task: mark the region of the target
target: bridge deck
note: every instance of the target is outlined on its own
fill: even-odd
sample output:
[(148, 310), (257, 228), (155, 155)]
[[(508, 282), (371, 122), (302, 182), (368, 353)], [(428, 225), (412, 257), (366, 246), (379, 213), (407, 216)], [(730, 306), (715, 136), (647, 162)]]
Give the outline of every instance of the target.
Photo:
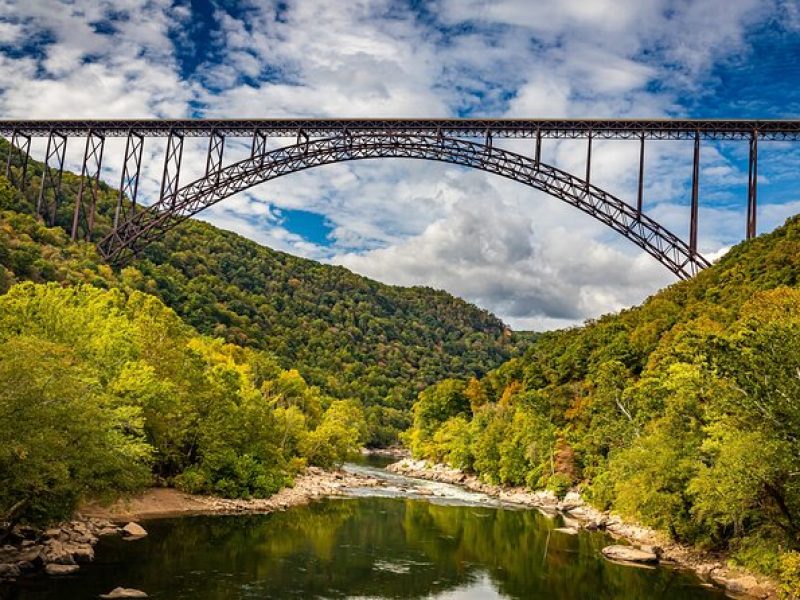
[(299, 132), (311, 137), (329, 137), (339, 135), (344, 131), (356, 134), (386, 132), (444, 136), (454, 138), (482, 138), (489, 135), (495, 138), (547, 138), (576, 139), (592, 137), (598, 139), (688, 140), (697, 137), (708, 140), (748, 140), (755, 134), (761, 140), (800, 140), (800, 120), (715, 120), (543, 119), (293, 119), (229, 119), (223, 120), (201, 119), (172, 120), (152, 119), (117, 120), (0, 120), (0, 135), (8, 137), (15, 133), (33, 136), (45, 136), (53, 131), (65, 136), (87, 136), (89, 132), (106, 137), (126, 137), (131, 130), (144, 137), (164, 137), (173, 132), (189, 137), (207, 137), (213, 134), (236, 137), (252, 137), (254, 130), (271, 137), (297, 137)]

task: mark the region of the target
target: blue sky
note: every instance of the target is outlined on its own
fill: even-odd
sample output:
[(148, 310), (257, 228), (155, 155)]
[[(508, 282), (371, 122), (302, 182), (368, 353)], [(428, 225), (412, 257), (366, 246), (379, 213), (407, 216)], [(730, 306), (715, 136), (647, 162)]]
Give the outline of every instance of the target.
[[(800, 10), (797, 0), (444, 0), (400, 2), (391, 0), (244, 2), (202, 0), (0, 0), (0, 115), (19, 118), (368, 116), (648, 117), (800, 118)], [(442, 287), (496, 313), (516, 328), (564, 327), (638, 302), (675, 279), (665, 268), (602, 225), (551, 198), (483, 173), (399, 159), (328, 166), (283, 178), (227, 200), (202, 214), (203, 218), (275, 248), (347, 267), (388, 283)], [(702, 150), (700, 247), (709, 258), (717, 257), (744, 235), (746, 145), (705, 143)], [(686, 235), (692, 144), (663, 142), (648, 144), (645, 202), (648, 213), (676, 233)], [(759, 232), (770, 230), (800, 210), (796, 178), (800, 168), (800, 146), (765, 142), (761, 147)], [(596, 141), (592, 181), (626, 200), (635, 197), (637, 143)], [(571, 141), (546, 141), (543, 160), (582, 174), (586, 147)], [(157, 194), (163, 147), (149, 140), (141, 198), (146, 202)], [(185, 183), (202, 173), (204, 147), (200, 142), (187, 144), (182, 179)], [(122, 148), (109, 142), (104, 177), (117, 182)], [(226, 148), (227, 161), (245, 157), (249, 145), (232, 141)], [(519, 152), (531, 152), (529, 141), (494, 142)], [(68, 149), (69, 165), (78, 166), (80, 143)]]

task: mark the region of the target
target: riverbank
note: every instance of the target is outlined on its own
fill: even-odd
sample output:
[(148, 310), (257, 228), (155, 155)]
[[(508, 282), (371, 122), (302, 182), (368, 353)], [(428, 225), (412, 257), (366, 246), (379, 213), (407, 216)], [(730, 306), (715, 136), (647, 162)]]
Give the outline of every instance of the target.
[(254, 513), (267, 513), (306, 504), (316, 499), (346, 494), (346, 489), (354, 487), (372, 487), (381, 484), (378, 479), (340, 471), (327, 471), (314, 467), (309, 467), (304, 474), (296, 478), (293, 486), (285, 488), (269, 498), (241, 499), (232, 499), (210, 496), (188, 494), (172, 488), (152, 488), (134, 497), (119, 500), (111, 505), (105, 506), (97, 503), (85, 504), (79, 510), (80, 516), (113, 521), (137, 520), (188, 515)]
[(432, 464), (426, 461), (406, 458), (387, 466), (388, 471), (402, 475), (462, 486), (468, 490), (485, 494), (504, 502), (564, 515), (566, 521), (571, 527), (605, 531), (615, 538), (624, 540), (636, 547), (656, 555), (661, 563), (694, 571), (702, 580), (723, 588), (734, 597), (768, 599), (777, 598), (777, 586), (774, 581), (725, 564), (726, 557), (707, 553), (693, 547), (675, 543), (665, 535), (652, 529), (626, 521), (612, 513), (600, 511), (587, 504), (577, 492), (569, 492), (562, 500), (549, 490), (531, 491), (527, 489), (487, 484), (474, 475), (440, 464)]
[(135, 522), (155, 518), (196, 515), (229, 514), (263, 514), (304, 505), (321, 498), (345, 495), (348, 489), (381, 486), (381, 481), (372, 477), (341, 471), (326, 471), (310, 466), (304, 474), (296, 478), (293, 487), (285, 488), (269, 498), (244, 500), (187, 494), (172, 488), (152, 488), (132, 497), (119, 500), (110, 505), (87, 503), (81, 506), (74, 516), (73, 520), (54, 525), (44, 530), (23, 526), (15, 527), (5, 546), (0, 549), (0, 582), (43, 571), (50, 576), (69, 575), (79, 570), (81, 564), (94, 560), (94, 547), (102, 536), (118, 535), (134, 540), (147, 536), (146, 529)]

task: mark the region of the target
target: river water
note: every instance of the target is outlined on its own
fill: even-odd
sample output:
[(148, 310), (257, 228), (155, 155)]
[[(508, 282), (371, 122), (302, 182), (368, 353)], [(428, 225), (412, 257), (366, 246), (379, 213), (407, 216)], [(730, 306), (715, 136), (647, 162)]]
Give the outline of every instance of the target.
[(603, 559), (599, 550), (611, 541), (605, 534), (584, 532), (572, 535), (555, 530), (564, 525), (561, 518), (500, 505), (487, 497), (444, 484), (419, 481), (386, 473), (376, 459), (347, 468), (389, 479), (385, 487), (354, 490), (351, 497), (332, 499), (267, 515), (186, 517), (146, 521), (149, 537), (133, 542), (104, 537), (96, 548), (96, 560), (71, 577), (24, 579), (12, 592), (11, 599), (91, 599), (118, 586), (138, 588), (159, 599), (336, 598), (383, 599), (489, 600), (502, 598), (556, 600), (597, 599), (657, 599), (684, 600), (725, 598), (722, 593), (704, 586), (692, 575), (669, 568), (638, 568), (613, 564)]

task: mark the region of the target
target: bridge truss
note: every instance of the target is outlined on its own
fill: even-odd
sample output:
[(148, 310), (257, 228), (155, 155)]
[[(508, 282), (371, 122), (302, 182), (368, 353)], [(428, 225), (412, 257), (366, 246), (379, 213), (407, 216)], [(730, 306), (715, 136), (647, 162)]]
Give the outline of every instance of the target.
[[(36, 210), (48, 224), (53, 224), (61, 196), (61, 181), (68, 138), (85, 138), (80, 188), (74, 210), (71, 232), (73, 239), (90, 239), (94, 228), (94, 217), (105, 139), (116, 137), (127, 139), (112, 232), (97, 244), (108, 260), (119, 261), (165, 231), (207, 207), (242, 190), (283, 175), (325, 164), (354, 160), (393, 157), (433, 160), (466, 166), (498, 174), (550, 194), (586, 212), (640, 246), (682, 279), (690, 277), (709, 264), (697, 251), (700, 149), (702, 141), (738, 141), (750, 144), (745, 238), (756, 236), (758, 140), (800, 141), (800, 121), (726, 120), (528, 120), (492, 119), (258, 119), (254, 120), (188, 120), (22, 121), (0, 120), (0, 134), (11, 140), (5, 167), (6, 176), (12, 176), (12, 164), (20, 165), (18, 186), (25, 188), (32, 137), (47, 138), (47, 147)], [(694, 143), (688, 242), (684, 242), (643, 213), (645, 143), (654, 140), (686, 140)], [(625, 202), (591, 184), (592, 141), (596, 139), (638, 140), (640, 144), (637, 195), (634, 204)], [(155, 202), (144, 208), (136, 205), (145, 138), (166, 138), (161, 191)], [(587, 145), (585, 177), (579, 178), (540, 161), (544, 139), (586, 139)], [(179, 186), (184, 138), (208, 138), (205, 176), (187, 185)], [(252, 140), (250, 158), (225, 166), (223, 160), (225, 139), (246, 138)], [(534, 139), (532, 158), (493, 147), (493, 139)], [(294, 143), (274, 151), (267, 151), (268, 138), (292, 138)]]

